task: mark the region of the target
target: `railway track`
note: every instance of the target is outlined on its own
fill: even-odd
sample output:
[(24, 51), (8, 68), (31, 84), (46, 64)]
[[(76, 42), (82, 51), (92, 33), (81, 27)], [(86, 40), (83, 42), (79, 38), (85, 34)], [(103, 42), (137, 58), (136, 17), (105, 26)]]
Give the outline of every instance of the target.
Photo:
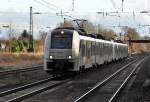
[(54, 77), (53, 77), (39, 81), (29, 84), (19, 87), (9, 90), (5, 91), (0, 93), (0, 102), (16, 102), (21, 101), (25, 99), (33, 96), (40, 93), (50, 89), (54, 88), (63, 84), (71, 80), (69, 79), (68, 79), (61, 81), (51, 81), (54, 79), (58, 78), (63, 77), (63, 75), (59, 75)]
[(101, 82), (98, 83), (87, 92), (81, 96), (77, 98), (74, 102), (85, 102), (83, 101), (88, 102), (113, 102), (117, 99), (119, 95), (126, 85), (130, 79), (134, 76), (135, 72), (139, 67), (139, 65), (148, 57), (146, 57), (139, 61), (138, 59), (137, 59), (131, 62), (124, 66), (120, 69), (105, 79)]
[(37, 65), (39, 66), (26, 67), (21, 69), (17, 69), (11, 70), (0, 71), (0, 76), (8, 75), (12, 74), (16, 74), (26, 72), (38, 70), (42, 70), (43, 66), (44, 65)]
[[(54, 78), (50, 78), (43, 80), (39, 81), (26, 85), (20, 87), (5, 91), (0, 93), (0, 102), (2, 101), (2, 102), (6, 101), (7, 102), (12, 102), (21, 101), (25, 99), (33, 96), (37, 94), (47, 90), (52, 89), (67, 82), (68, 82), (68, 80), (60, 81), (53, 81), (55, 82), (51, 81), (55, 78), (53, 77)], [(131, 59), (133, 58), (128, 58)]]

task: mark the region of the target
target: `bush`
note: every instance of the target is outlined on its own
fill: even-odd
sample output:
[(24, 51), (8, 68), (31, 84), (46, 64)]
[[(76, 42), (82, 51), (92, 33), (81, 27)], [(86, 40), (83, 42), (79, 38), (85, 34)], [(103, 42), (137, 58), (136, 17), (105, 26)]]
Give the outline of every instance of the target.
[(27, 52), (28, 46), (28, 41), (26, 40), (12, 40), (11, 43), (11, 52)]
[(20, 50), (20, 48), (18, 42), (19, 41), (13, 40), (11, 42), (11, 52), (19, 52)]

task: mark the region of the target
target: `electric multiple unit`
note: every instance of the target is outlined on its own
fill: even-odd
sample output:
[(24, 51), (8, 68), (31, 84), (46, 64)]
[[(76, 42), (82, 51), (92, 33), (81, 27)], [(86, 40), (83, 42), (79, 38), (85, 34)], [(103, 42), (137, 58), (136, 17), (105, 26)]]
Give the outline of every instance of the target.
[(54, 29), (51, 33), (46, 36), (45, 44), (44, 61), (44, 70), (49, 73), (55, 73), (74, 72), (81, 71), (87, 68), (89, 68), (95, 66), (100, 65), (106, 62), (110, 62), (116, 60), (122, 59), (128, 56), (128, 48), (127, 44), (119, 43), (116, 42), (99, 39), (96, 38), (83, 35), (80, 30), (75, 29), (61, 28), (56, 28), (58, 29)]

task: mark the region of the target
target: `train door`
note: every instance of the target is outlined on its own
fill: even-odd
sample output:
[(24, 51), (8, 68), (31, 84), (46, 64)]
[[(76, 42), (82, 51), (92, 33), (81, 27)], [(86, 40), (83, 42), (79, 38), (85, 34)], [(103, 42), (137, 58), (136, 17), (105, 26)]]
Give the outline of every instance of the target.
[(108, 50), (107, 47), (107, 43), (105, 43), (105, 63), (107, 60), (108, 51), (106, 50)]
[(116, 52), (117, 57), (117, 61), (119, 59), (119, 55), (118, 48), (118, 43), (117, 45), (117, 49), (116, 47), (117, 51), (117, 54)]
[(95, 50), (95, 42), (93, 41), (91, 41), (91, 52), (92, 62), (93, 64), (96, 63), (96, 59), (95, 52), (96, 48)]
[(100, 44), (101, 43), (97, 42), (98, 49), (97, 54), (97, 63), (100, 64), (100, 59), (99, 61), (100, 55)]
[(86, 61), (85, 65), (88, 67), (91, 67), (92, 63), (91, 52), (91, 41), (86, 41)]
[(100, 47), (99, 52), (99, 63), (102, 64), (103, 62), (102, 55), (103, 51), (102, 53), (103, 49), (102, 51), (103, 47), (103, 43), (101, 42), (99, 42), (99, 49)]
[(115, 60), (115, 44), (112, 43), (112, 59)]
[(110, 62), (111, 58), (111, 54), (110, 43), (108, 43), (108, 62)]
[(80, 59), (79, 63), (80, 61), (80, 66), (81, 66), (85, 65), (85, 61), (86, 57), (85, 59), (86, 51), (86, 45), (85, 41), (81, 40), (80, 43)]
[(79, 56), (80, 54), (79, 59), (79, 67), (82, 66), (83, 62), (83, 42), (84, 41), (80, 40), (79, 53), (80, 51)]
[(105, 58), (105, 52), (106, 54), (105, 49), (105, 42), (103, 42), (103, 46), (102, 53), (102, 58), (104, 64)]
[(94, 61), (96, 65), (98, 58), (97, 60), (98, 56), (97, 55), (98, 51), (98, 47), (96, 46), (98, 46), (98, 42), (94, 42), (94, 49), (95, 47), (94, 54), (94, 60), (96, 61)]

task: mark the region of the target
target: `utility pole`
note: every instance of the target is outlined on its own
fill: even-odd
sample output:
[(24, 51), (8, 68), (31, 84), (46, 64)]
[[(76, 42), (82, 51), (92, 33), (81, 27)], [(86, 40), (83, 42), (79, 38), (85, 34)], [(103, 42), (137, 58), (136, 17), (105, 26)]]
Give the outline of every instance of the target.
[(30, 29), (29, 27), (30, 31), (30, 39), (29, 43), (30, 41), (29, 46), (29, 50), (30, 48), (33, 52), (34, 48), (33, 43), (33, 16), (32, 5), (30, 8)]
[(66, 18), (64, 18), (64, 26), (66, 22)]
[(10, 53), (13, 51), (11, 50), (12, 44), (11, 45), (12, 38), (12, 27), (10, 26), (12, 26), (10, 22), (9, 29), (10, 32), (9, 33), (9, 37), (10, 43), (9, 41), (10, 45)]
[(60, 13), (56, 13), (57, 16), (62, 16), (60, 17), (64, 19), (64, 25), (66, 22), (66, 18), (63, 16), (72, 17), (66, 14), (70, 12), (63, 12), (62, 9)]
[(72, 0), (72, 13), (74, 10), (74, 0)]
[(101, 27), (99, 23), (98, 26), (98, 34), (102, 33), (100, 31), (100, 27)]
[(123, 11), (123, 6), (124, 0), (122, 0), (122, 13)]

